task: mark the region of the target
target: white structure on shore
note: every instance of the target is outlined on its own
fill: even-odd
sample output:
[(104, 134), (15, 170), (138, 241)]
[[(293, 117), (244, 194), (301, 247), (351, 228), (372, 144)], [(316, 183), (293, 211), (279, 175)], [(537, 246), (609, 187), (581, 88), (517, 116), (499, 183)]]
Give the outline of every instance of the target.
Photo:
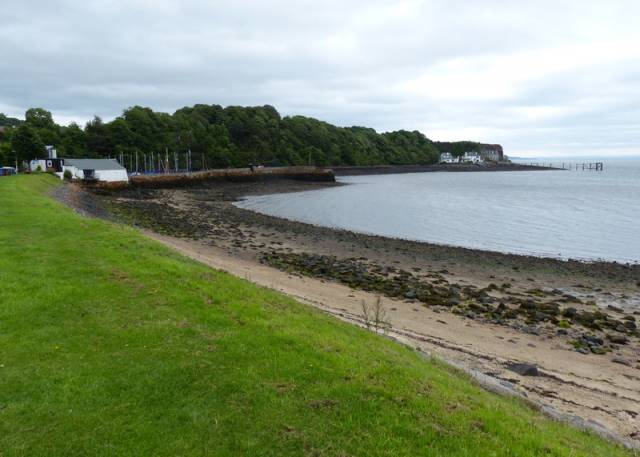
[(114, 159), (64, 159), (64, 163), (62, 166), (62, 172), (56, 173), (62, 180), (66, 171), (71, 172), (73, 179), (78, 179), (88, 181), (119, 182), (128, 182), (128, 177), (127, 170)]
[(45, 148), (47, 152), (47, 159), (34, 159), (29, 162), (29, 168), (31, 172), (46, 171), (53, 169), (60, 172), (61, 160), (57, 158), (57, 151), (53, 145), (46, 145)]
[(40, 171), (42, 172), (49, 171), (53, 171), (60, 172), (63, 163), (63, 159), (52, 158), (48, 159), (37, 159), (29, 161), (29, 168), (31, 172), (36, 172)]
[(480, 157), (485, 161), (489, 161), (498, 162), (504, 159), (503, 158), (498, 150), (494, 149), (489, 149), (485, 148), (480, 151)]
[(442, 153), (440, 156), (440, 163), (455, 163), (458, 161), (457, 160), (451, 153), (445, 152), (447, 153)]
[(440, 156), (440, 163), (471, 163), (476, 164), (483, 163), (485, 159), (480, 153), (473, 151), (469, 151), (464, 153), (464, 155), (457, 157), (450, 153), (442, 153)]
[(464, 154), (461, 158), (461, 162), (466, 163), (473, 163), (475, 164), (484, 162), (481, 156), (478, 152), (473, 151), (469, 151), (464, 153)]

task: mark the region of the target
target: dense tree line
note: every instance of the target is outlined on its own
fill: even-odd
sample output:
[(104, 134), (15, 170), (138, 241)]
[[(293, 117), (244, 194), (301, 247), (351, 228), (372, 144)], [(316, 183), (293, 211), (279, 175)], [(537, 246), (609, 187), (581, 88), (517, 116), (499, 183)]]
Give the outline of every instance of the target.
[(440, 153), (451, 153), (453, 156), (458, 157), (462, 156), (466, 152), (480, 152), (487, 149), (495, 151), (503, 154), (502, 146), (498, 144), (487, 144), (471, 141), (458, 141), (456, 142), (434, 142), (434, 145)]
[(250, 164), (279, 165), (368, 165), (391, 164), (428, 164), (437, 162), (439, 154), (433, 143), (420, 132), (400, 131), (381, 134), (370, 128), (358, 127), (339, 127), (311, 118), (300, 116), (282, 117), (272, 106), (250, 107), (207, 105), (197, 105), (180, 109), (173, 114), (155, 112), (148, 108), (137, 106), (125, 110), (122, 115), (110, 122), (104, 122), (97, 116), (82, 128), (76, 124), (61, 126), (55, 123), (50, 112), (40, 108), (28, 109), (23, 122), (0, 114), (0, 126), (4, 126), (0, 135), (0, 163), (18, 163), (45, 156), (44, 145), (55, 145), (59, 157), (112, 157), (127, 156), (191, 151), (194, 168), (240, 167)]
[(451, 153), (454, 157), (458, 157), (462, 156), (466, 152), (479, 152), (481, 148), (480, 143), (469, 141), (459, 141), (457, 142), (438, 142), (434, 143), (437, 149), (442, 153), (446, 152)]

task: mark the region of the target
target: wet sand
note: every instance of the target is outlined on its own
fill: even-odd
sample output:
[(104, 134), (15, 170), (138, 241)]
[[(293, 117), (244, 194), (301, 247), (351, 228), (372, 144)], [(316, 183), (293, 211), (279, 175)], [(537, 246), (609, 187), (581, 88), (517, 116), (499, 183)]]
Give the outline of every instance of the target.
[[(488, 375), (539, 404), (551, 406), (559, 413), (579, 417), (574, 423), (589, 421), (635, 443), (640, 443), (640, 347), (635, 319), (640, 317), (640, 266), (628, 266), (612, 263), (583, 263), (495, 253), (364, 235), (288, 221), (236, 208), (232, 203), (244, 195), (307, 190), (334, 184), (282, 182), (204, 185), (188, 189), (136, 190), (93, 196), (66, 186), (58, 197), (87, 212), (140, 226), (150, 236), (195, 259), (265, 286), (277, 289), (350, 322), (363, 325), (362, 302), (372, 304), (381, 296), (390, 335), (427, 353), (438, 356), (480, 374)], [(536, 376), (521, 375), (508, 368), (515, 363), (531, 364), (537, 368)]]

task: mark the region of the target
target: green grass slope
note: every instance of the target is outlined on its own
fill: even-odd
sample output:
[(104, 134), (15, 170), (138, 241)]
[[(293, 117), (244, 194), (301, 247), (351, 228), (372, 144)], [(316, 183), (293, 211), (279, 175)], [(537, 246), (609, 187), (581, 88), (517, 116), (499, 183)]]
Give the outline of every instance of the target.
[(58, 182), (49, 176), (0, 177), (0, 456), (137, 456), (244, 455), (253, 456), (322, 455), (349, 456), (623, 456), (629, 453), (592, 435), (546, 419), (516, 401), (487, 394), (464, 377), (436, 362), (428, 361), (408, 349), (307, 308), (282, 295), (190, 261), (149, 240), (132, 229), (81, 217), (45, 195)]

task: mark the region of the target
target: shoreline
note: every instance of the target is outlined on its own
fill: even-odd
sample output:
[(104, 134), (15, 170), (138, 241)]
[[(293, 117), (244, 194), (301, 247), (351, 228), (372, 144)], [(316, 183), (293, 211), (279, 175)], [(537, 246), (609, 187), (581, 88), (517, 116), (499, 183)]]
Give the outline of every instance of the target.
[(443, 164), (421, 165), (385, 165), (363, 166), (340, 166), (331, 168), (336, 176), (350, 176), (367, 175), (390, 174), (419, 173), (432, 172), (493, 172), (516, 171), (562, 171), (562, 168), (556, 168), (541, 166), (528, 165), (515, 163), (499, 163), (497, 164)]
[[(325, 229), (337, 232), (345, 232), (357, 236), (365, 236), (369, 237), (408, 243), (415, 243), (419, 245), (428, 245), (434, 247), (440, 247), (444, 249), (451, 249), (462, 250), (489, 255), (501, 255), (509, 257), (513, 256), (522, 258), (546, 260), (589, 265), (606, 265), (626, 267), (640, 267), (640, 260), (631, 262), (625, 262), (611, 259), (597, 258), (596, 259), (586, 258), (567, 257), (553, 256), (541, 254), (512, 252), (463, 246), (432, 241), (383, 235), (339, 227), (334, 227), (321, 225), (281, 216), (270, 215), (251, 208), (245, 208), (237, 204), (242, 203), (245, 199), (253, 196), (286, 194), (290, 192), (278, 192), (274, 193), (246, 195), (233, 202), (233, 204), (237, 209), (250, 212), (261, 216), (270, 217), (289, 223), (294, 223), (307, 225), (319, 229)], [(350, 185), (350, 183), (345, 183), (335, 182), (339, 185)]]
[[(351, 184), (342, 182), (328, 183), (306, 183), (299, 185), (295, 183), (282, 183), (274, 182), (266, 186), (251, 186), (236, 190), (231, 189), (226, 195), (231, 205), (239, 211), (248, 213), (259, 220), (275, 224), (282, 223), (299, 230), (311, 230), (329, 236), (337, 235), (354, 238), (367, 238), (375, 242), (385, 242), (410, 245), (415, 248), (426, 248), (448, 254), (454, 252), (457, 256), (486, 257), (495, 262), (507, 262), (533, 264), (538, 263), (540, 268), (551, 268), (559, 264), (567, 266), (571, 272), (588, 273), (597, 268), (595, 274), (602, 274), (611, 275), (613, 269), (616, 275), (622, 275), (626, 277), (628, 272), (640, 281), (640, 262), (626, 262), (604, 259), (591, 259), (567, 258), (539, 255), (528, 253), (507, 252), (413, 239), (389, 236), (357, 231), (344, 228), (325, 226), (279, 216), (271, 215), (254, 210), (237, 206), (246, 198), (255, 196), (283, 194), (321, 189), (329, 187), (346, 186)], [(354, 175), (339, 175), (343, 176), (356, 176)]]
[[(640, 342), (635, 332), (619, 333), (614, 327), (640, 314), (640, 307), (623, 308), (640, 297), (640, 267), (608, 262), (588, 263), (499, 253), (388, 238), (320, 227), (268, 216), (233, 206), (241, 196), (315, 189), (338, 184), (274, 181), (267, 183), (210, 184), (188, 189), (140, 189), (94, 196), (71, 191), (60, 199), (86, 212), (137, 225), (153, 237), (191, 257), (267, 287), (278, 289), (308, 304), (350, 316), (359, 316), (362, 302), (372, 303), (381, 295), (394, 331), (404, 333), (412, 346), (513, 385), (520, 394), (567, 414), (593, 421), (624, 438), (640, 444)], [(537, 366), (539, 376), (521, 376), (508, 369), (510, 363), (528, 363)]]
[[(596, 258), (564, 257), (556, 255), (527, 252), (503, 251), (477, 247), (464, 246), (442, 242), (392, 236), (357, 230), (336, 226), (326, 226), (283, 216), (273, 215), (251, 208), (246, 208), (241, 204), (251, 197), (277, 195), (315, 190), (329, 187), (348, 186), (354, 183), (336, 181), (331, 183), (309, 182), (300, 187), (285, 185), (281, 187), (277, 182), (272, 183), (272, 187), (259, 190), (248, 188), (245, 193), (233, 193), (235, 199), (232, 203), (237, 209), (250, 212), (260, 216), (272, 218), (289, 223), (300, 224), (319, 229), (324, 229), (334, 232), (342, 232), (349, 233), (355, 236), (363, 236), (436, 247), (453, 250), (461, 250), (482, 254), (545, 260), (592, 265), (638, 268), (638, 277), (640, 281), (640, 260), (627, 261), (603, 258)], [(348, 173), (336, 172), (336, 177), (395, 174), (405, 174), (431, 172), (463, 172), (470, 171), (481, 172), (504, 171), (524, 171), (531, 169), (538, 171), (563, 171), (562, 168), (539, 167), (526, 165), (516, 170), (510, 170), (478, 169), (476, 165), (462, 165), (469, 168), (474, 167), (477, 169), (472, 170), (461, 169), (457, 170), (442, 170), (432, 169), (424, 171), (413, 169), (417, 166), (393, 166), (393, 170), (386, 173), (388, 166), (356, 167), (342, 167), (346, 168), (362, 168), (366, 171), (362, 173)], [(381, 168), (380, 172), (375, 172), (377, 168)], [(424, 166), (429, 169), (435, 166)]]

